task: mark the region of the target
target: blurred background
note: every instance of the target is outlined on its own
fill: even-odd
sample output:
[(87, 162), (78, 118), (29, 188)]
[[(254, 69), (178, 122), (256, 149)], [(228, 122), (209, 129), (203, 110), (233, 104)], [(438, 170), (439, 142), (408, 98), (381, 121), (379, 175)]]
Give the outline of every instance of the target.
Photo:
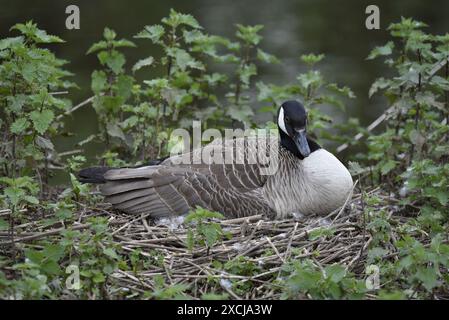
[[(100, 0), (86, 1), (41, 0), (37, 1), (21, 0), (0, 0), (0, 38), (10, 36), (9, 28), (16, 23), (33, 19), (40, 28), (63, 38), (68, 43), (51, 47), (59, 57), (71, 61), (66, 68), (75, 74), (74, 80), (80, 88), (69, 94), (69, 98), (76, 104), (91, 96), (90, 77), (92, 70), (99, 67), (95, 55), (86, 56), (86, 52), (92, 43), (100, 39), (105, 26), (112, 28), (122, 37), (135, 41), (138, 47), (125, 50), (128, 60), (128, 70), (136, 61), (149, 55), (158, 56), (161, 52), (155, 52), (149, 41), (131, 38), (146, 25), (160, 23), (161, 18), (168, 15), (170, 8), (194, 15), (208, 33), (232, 37), (235, 31), (234, 24), (264, 24), (262, 48), (280, 58), (284, 64), (261, 68), (262, 80), (283, 84), (293, 81), (299, 72), (303, 71), (304, 65), (300, 63), (299, 56), (306, 53), (325, 53), (326, 59), (317, 66), (328, 79), (353, 89), (358, 99), (349, 102), (347, 113), (336, 116), (336, 122), (342, 122), (349, 117), (358, 117), (362, 125), (367, 125), (383, 112), (385, 107), (378, 96), (368, 100), (368, 91), (372, 82), (381, 74), (385, 76), (386, 68), (381, 61), (365, 61), (366, 57), (375, 46), (384, 44), (388, 38), (387, 28), (390, 23), (400, 20), (400, 16), (411, 17), (429, 24), (429, 31), (442, 34), (449, 30), (447, 15), (449, 11), (449, 0), (424, 1), (420, 0), (370, 2), (357, 0), (342, 1), (326, 0), (257, 0), (233, 1), (229, 0), (151, 1), (146, 0), (120, 1)], [(81, 109), (68, 118), (67, 128), (76, 135), (69, 137), (59, 137), (56, 141), (58, 151), (72, 150), (77, 142), (97, 131), (95, 112), (90, 106)], [(65, 25), (65, 8), (72, 3), (78, 5), (81, 13), (81, 30), (66, 30)], [(365, 8), (371, 4), (379, 5), (381, 15), (381, 30), (366, 30), (365, 25)], [(87, 155), (94, 154), (100, 146), (90, 145)], [(140, 72), (138, 77), (147, 78), (156, 76)], [(155, 72), (152, 68), (145, 72)]]

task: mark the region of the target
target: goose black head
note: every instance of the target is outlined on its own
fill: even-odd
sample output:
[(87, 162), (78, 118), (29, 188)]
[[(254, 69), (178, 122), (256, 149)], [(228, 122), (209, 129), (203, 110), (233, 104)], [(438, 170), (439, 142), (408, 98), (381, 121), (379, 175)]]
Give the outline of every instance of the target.
[(278, 117), (278, 124), (281, 140), (281, 144), (300, 159), (303, 159), (309, 156), (311, 153), (320, 147), (314, 142), (307, 138), (307, 113), (304, 107), (301, 103), (291, 100), (293, 101), (287, 101), (282, 104), (279, 110)]

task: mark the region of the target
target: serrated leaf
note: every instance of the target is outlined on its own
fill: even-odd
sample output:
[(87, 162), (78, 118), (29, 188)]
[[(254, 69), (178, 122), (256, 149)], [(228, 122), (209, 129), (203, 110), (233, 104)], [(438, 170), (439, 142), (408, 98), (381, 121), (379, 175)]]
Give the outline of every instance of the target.
[(54, 112), (50, 110), (46, 109), (41, 112), (37, 111), (34, 111), (30, 113), (30, 119), (32, 120), (35, 130), (40, 134), (44, 134), (47, 130), (52, 122), (54, 118)]
[(416, 272), (415, 276), (417, 279), (421, 281), (423, 286), (431, 293), (432, 289), (438, 285), (438, 276), (435, 269), (430, 267), (422, 267)]
[(143, 31), (139, 32), (136, 36), (133, 37), (138, 38), (145, 38), (149, 39), (154, 43), (160, 43), (160, 40), (162, 36), (163, 36), (165, 32), (164, 28), (160, 25), (153, 25), (151, 26), (145, 26)]
[(382, 175), (386, 175), (387, 174), (396, 167), (397, 164), (396, 161), (392, 160), (388, 160), (385, 164), (382, 165), (381, 170)]
[(391, 41), (386, 44), (387, 45), (377, 47), (373, 49), (367, 58), (367, 60), (371, 60), (377, 58), (378, 56), (382, 56), (391, 55), (393, 51), (394, 45), (395, 44)]
[(25, 130), (29, 127), (30, 123), (26, 118), (19, 118), (10, 126), (11, 133), (18, 135), (25, 133)]
[(117, 79), (117, 85), (116, 83), (117, 88), (117, 92), (118, 96), (122, 97), (125, 102), (131, 95), (132, 88), (134, 81), (135, 80), (131, 77), (126, 75), (120, 75)]
[(123, 68), (124, 65), (126, 61), (124, 55), (121, 53), (115, 50), (114, 50), (110, 52), (103, 51), (98, 54), (98, 58), (99, 58), (101, 64), (108, 66), (115, 74), (118, 74), (122, 72)]
[(104, 71), (100, 71), (96, 70), (92, 73), (92, 80), (91, 87), (93, 92), (98, 95), (99, 94), (106, 89), (107, 85), (107, 77)]
[(53, 143), (51, 142), (52, 141), (41, 136), (37, 136), (35, 142), (36, 140), (36, 144), (43, 149), (49, 151), (54, 151), (55, 149)]
[(107, 42), (102, 40), (92, 45), (89, 49), (86, 54), (90, 54), (95, 52), (97, 51), (104, 50), (108, 48), (108, 44)]
[(150, 57), (140, 60), (133, 66), (132, 71), (135, 72), (139, 70), (143, 67), (145, 66), (149, 66), (153, 64), (154, 60), (154, 58), (150, 56)]
[(107, 126), (107, 132), (110, 136), (119, 138), (123, 140), (124, 141), (126, 141), (126, 138), (122, 130), (118, 125), (110, 123), (108, 123)]

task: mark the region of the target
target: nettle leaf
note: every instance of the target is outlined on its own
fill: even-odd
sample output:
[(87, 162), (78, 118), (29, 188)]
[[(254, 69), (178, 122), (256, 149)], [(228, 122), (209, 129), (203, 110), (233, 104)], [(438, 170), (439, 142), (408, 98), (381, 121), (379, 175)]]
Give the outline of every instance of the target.
[(44, 149), (48, 151), (54, 151), (55, 149), (53, 144), (50, 140), (45, 138), (41, 136), (37, 136), (35, 140), (37, 145), (43, 149)]
[(37, 111), (34, 111), (30, 113), (30, 119), (32, 120), (34, 128), (38, 133), (43, 134), (45, 133), (54, 119), (54, 115), (53, 111), (46, 109), (41, 112)]
[(25, 191), (23, 189), (16, 187), (6, 187), (3, 192), (9, 200), (13, 206), (14, 206), (18, 205), (25, 195)]
[(391, 55), (393, 51), (394, 47), (394, 43), (391, 41), (389, 41), (386, 45), (377, 47), (373, 49), (369, 55), (366, 59), (368, 60), (372, 60), (380, 56), (384, 56)]
[(371, 98), (373, 94), (375, 94), (377, 91), (385, 89), (390, 85), (390, 81), (389, 81), (384, 78), (378, 78), (380, 79), (376, 79), (376, 80), (372, 85), (369, 91), (369, 97)]
[(19, 118), (10, 126), (11, 133), (18, 135), (25, 133), (25, 130), (29, 128), (30, 122), (25, 118)]
[(382, 165), (381, 170), (382, 175), (386, 175), (387, 174), (396, 167), (397, 163), (397, 162), (393, 160), (389, 160), (384, 164)]
[(442, 206), (446, 206), (446, 205), (449, 201), (449, 193), (446, 191), (442, 190), (438, 190), (433, 193), (433, 196), (439, 201)]
[(250, 64), (248, 65), (244, 65), (239, 71), (240, 81), (241, 79), (242, 83), (248, 86), (250, 83), (250, 81), (251, 77), (257, 75), (257, 69), (255, 65), (254, 64)]
[(135, 43), (126, 39), (121, 39), (113, 42), (113, 46), (114, 48), (129, 47), (136, 47)]
[(106, 89), (108, 85), (107, 80), (107, 76), (105, 72), (96, 70), (92, 73), (92, 80), (91, 87), (93, 92), (98, 95), (99, 94)]
[(437, 274), (435, 268), (427, 267), (420, 267), (416, 273), (415, 276), (419, 281), (421, 281), (423, 286), (430, 292), (431, 292), (434, 287), (438, 286), (439, 283)]
[(237, 29), (236, 36), (243, 41), (252, 45), (258, 45), (262, 38), (258, 33), (259, 31), (263, 29), (264, 25), (246, 26), (239, 24), (237, 24)]
[(232, 105), (227, 109), (226, 113), (233, 119), (242, 122), (249, 122), (249, 120), (254, 114), (254, 113), (251, 107), (247, 105), (239, 106)]
[(304, 74), (299, 75), (297, 78), (303, 88), (309, 88), (309, 86), (316, 87), (320, 86), (321, 85), (323, 80), (320, 72), (315, 70), (312, 70)]
[(312, 54), (302, 55), (301, 55), (300, 59), (309, 66), (313, 66), (317, 63), (324, 59), (325, 55), (323, 54), (315, 55), (317, 54), (310, 53)]
[(140, 38), (149, 39), (154, 43), (156, 44), (161, 43), (161, 39), (165, 32), (164, 27), (160, 25), (154, 25), (150, 26), (145, 26), (143, 31), (139, 32), (138, 34), (133, 37), (136, 38)]
[(113, 30), (107, 27), (104, 30), (103, 35), (105, 39), (110, 41), (115, 39), (116, 35), (116, 32)]
[(325, 269), (326, 275), (332, 282), (337, 283), (341, 281), (346, 275), (346, 271), (345, 267), (337, 264), (332, 264), (334, 265), (327, 266)]
[(276, 64), (280, 63), (279, 59), (275, 56), (271, 54), (267, 53), (262, 50), (258, 48), (257, 51), (257, 59), (258, 59), (263, 62), (267, 63)]
[(20, 113), (27, 99), (27, 96), (23, 94), (19, 94), (15, 96), (14, 97), (10, 96), (7, 97), (8, 105), (10, 110), (15, 113)]
[(352, 99), (356, 98), (355, 94), (353, 92), (348, 86), (338, 87), (338, 85), (334, 83), (332, 83), (327, 86), (327, 88), (331, 90)]
[(131, 96), (134, 80), (132, 77), (125, 75), (120, 75), (117, 80), (117, 85), (116, 83), (117, 89), (117, 94), (125, 100), (125, 101)]
[(168, 18), (164, 18), (163, 17), (162, 22), (174, 28), (176, 28), (181, 25), (186, 25), (191, 27), (195, 29), (199, 29), (203, 28), (199, 25), (198, 21), (191, 15), (189, 14), (184, 14), (177, 12), (173, 9), (172, 10), (171, 8), (170, 13)]
[(108, 123), (107, 126), (107, 132), (110, 136), (119, 138), (124, 141), (126, 141), (126, 138), (121, 128), (116, 124)]
[(115, 50), (110, 51), (112, 52), (103, 51), (98, 54), (98, 57), (101, 64), (104, 65), (108, 66), (115, 74), (119, 74), (123, 71), (123, 67), (126, 61), (126, 60), (123, 54)]
[(135, 72), (139, 70), (143, 67), (147, 66), (151, 66), (153, 64), (154, 60), (154, 58), (150, 56), (150, 57), (140, 60), (133, 66), (132, 71)]
[(104, 50), (108, 48), (108, 43), (106, 41), (102, 40), (92, 45), (87, 52), (87, 54), (89, 54), (93, 53), (97, 51)]
[(200, 62), (194, 59), (188, 52), (183, 49), (181, 49), (175, 48), (168, 51), (169, 55), (173, 56), (175, 59), (176, 65), (181, 71), (185, 71), (188, 67), (194, 69), (204, 70), (204, 65)]
[(23, 37), (21, 36), (17, 36), (19, 37), (13, 37), (2, 39), (0, 41), (0, 51), (14, 47), (15, 45), (22, 44), (23, 42)]

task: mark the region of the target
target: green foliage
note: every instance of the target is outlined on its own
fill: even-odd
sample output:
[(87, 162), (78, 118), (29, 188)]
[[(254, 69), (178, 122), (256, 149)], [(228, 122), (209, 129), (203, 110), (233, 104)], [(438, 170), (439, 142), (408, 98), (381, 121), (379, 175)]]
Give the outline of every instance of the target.
[(375, 48), (368, 58), (372, 59), (381, 56), (387, 57), (385, 61), (397, 74), (390, 79), (378, 78), (370, 89), (370, 96), (381, 90), (391, 107), (386, 120), (387, 129), (381, 134), (370, 137), (367, 160), (373, 165), (374, 177), (378, 177), (380, 182), (386, 182), (390, 188), (402, 188), (401, 193), (404, 198), (404, 204), (416, 205), (426, 202), (425, 208), (431, 207), (442, 214), (446, 214), (447, 210), (446, 205), (449, 198), (448, 169), (446, 164), (449, 150), (445, 145), (449, 136), (449, 128), (446, 123), (449, 118), (448, 97), (449, 84), (447, 62), (442, 64), (449, 54), (446, 37), (427, 34), (422, 29), (427, 25), (418, 21), (402, 18), (401, 22), (389, 25), (390, 34), (399, 41), (391, 41), (382, 47)]
[(72, 88), (73, 84), (64, 79), (71, 74), (62, 68), (67, 62), (59, 59), (49, 50), (41, 47), (41, 45), (64, 42), (59, 38), (48, 34), (44, 31), (37, 28), (36, 24), (29, 22), (25, 24), (18, 24), (12, 27), (11, 31), (18, 31), (21, 35), (0, 40), (0, 124), (3, 134), (0, 158), (0, 175), (12, 177), (26, 175), (39, 175), (45, 182), (49, 176), (48, 165), (51, 156), (56, 154), (51, 140), (63, 127), (60, 116), (70, 109), (71, 104), (69, 100), (57, 97), (57, 91)]
[[(348, 271), (343, 264), (320, 265), (314, 260), (287, 260), (282, 270), (274, 272), (264, 258), (274, 255), (271, 249), (265, 250), (258, 258), (243, 256), (227, 261), (218, 260), (211, 254), (207, 280), (208, 292), (197, 292), (196, 286), (180, 283), (168, 284), (162, 276), (155, 276), (147, 292), (126, 292), (115, 286), (114, 280), (118, 271), (125, 270), (139, 280), (139, 273), (155, 266), (168, 273), (163, 252), (158, 249), (125, 251), (115, 244), (108, 221), (96, 206), (99, 198), (91, 194), (90, 187), (76, 180), (76, 172), (88, 162), (83, 155), (61, 160), (52, 142), (64, 130), (63, 115), (70, 113), (71, 101), (61, 98), (61, 92), (75, 87), (67, 78), (71, 74), (63, 69), (66, 62), (57, 58), (45, 45), (63, 43), (61, 39), (37, 28), (34, 23), (18, 24), (10, 29), (19, 35), (0, 40), (0, 124), (3, 134), (0, 144), (0, 206), (10, 209), (1, 212), (0, 231), (8, 236), (11, 246), (0, 248), (0, 298), (31, 299), (73, 298), (78, 299), (137, 297), (164, 299), (200, 297), (204, 299), (225, 299), (231, 297), (229, 291), (243, 297), (251, 297), (260, 285), (252, 277), (266, 272), (258, 281), (272, 282), (274, 292), (285, 298), (344, 299), (371, 297), (382, 299), (427, 298), (448, 294), (449, 247), (447, 243), (449, 190), (449, 126), (449, 67), (446, 60), (449, 55), (449, 35), (436, 36), (426, 33), (424, 23), (405, 18), (389, 27), (393, 40), (372, 50), (367, 60), (382, 58), (393, 71), (391, 78), (381, 77), (373, 83), (368, 95), (383, 93), (388, 111), (384, 129), (368, 137), (367, 152), (355, 157), (360, 162), (351, 164), (350, 170), (360, 181), (363, 227), (370, 240), (366, 255), (366, 265), (379, 266), (381, 289), (367, 290), (364, 279), (366, 275), (357, 270)], [(280, 104), (288, 99), (300, 99), (308, 107), (310, 135), (327, 142), (350, 142), (355, 132), (367, 133), (354, 118), (341, 125), (334, 125), (322, 108), (330, 107), (343, 111), (348, 100), (356, 98), (350, 89), (328, 81), (317, 67), (324, 58), (324, 54), (304, 54), (300, 58), (306, 69), (292, 84), (262, 83), (258, 77), (260, 65), (281, 63), (276, 57), (261, 48), (263, 26), (237, 26), (233, 40), (208, 34), (193, 16), (172, 10), (159, 24), (146, 26), (134, 38), (150, 42), (162, 55), (153, 57), (146, 55), (129, 67), (123, 50), (137, 46), (133, 42), (119, 38), (113, 30), (105, 27), (102, 40), (92, 45), (86, 53), (97, 56), (100, 67), (92, 73), (91, 89), (94, 94), (93, 106), (98, 118), (100, 133), (79, 143), (80, 147), (93, 140), (101, 141), (106, 148), (99, 158), (104, 165), (119, 167), (165, 156), (176, 143), (169, 138), (175, 128), (191, 129), (193, 120), (202, 120), (204, 128), (255, 127), (253, 104), (258, 101), (263, 106), (259, 111), (275, 114)], [(187, 246), (193, 254), (207, 252), (232, 236), (221, 227), (222, 214), (198, 208), (187, 216)], [(56, 163), (67, 170), (70, 184), (63, 189), (48, 187), (49, 170)], [(13, 240), (25, 230), (24, 226), (44, 232), (49, 226), (59, 233), (15, 245)], [(65, 286), (67, 266), (76, 266), (80, 269), (81, 290), (69, 291)], [(319, 227), (308, 233), (308, 241), (326, 241), (335, 236), (335, 228)], [(378, 186), (390, 192), (390, 198), (371, 195), (362, 186)], [(93, 214), (82, 226), (77, 222), (84, 214)], [(395, 212), (390, 201), (395, 201)]]
[(365, 281), (356, 279), (353, 274), (347, 271), (344, 266), (336, 264), (329, 265), (322, 269), (314, 264), (312, 260), (296, 261), (285, 266), (284, 270), (288, 275), (284, 292), (283, 297), (287, 299), (303, 297), (309, 297), (313, 299), (361, 299), (366, 291)]
[(135, 81), (133, 77), (125, 73), (125, 67), (126, 59), (124, 54), (118, 49), (129, 47), (135, 47), (134, 43), (125, 39), (118, 40), (115, 32), (109, 28), (105, 28), (103, 34), (104, 39), (92, 45), (86, 54), (91, 54), (96, 53), (98, 59), (102, 67), (102, 70), (95, 70), (92, 74), (92, 81), (91, 88), (95, 95), (93, 106), (98, 116), (100, 131), (98, 137), (106, 146), (107, 152), (121, 150), (126, 156), (126, 148), (129, 144), (124, 134), (121, 121), (124, 116), (125, 110), (124, 106), (131, 96), (134, 82)]
[(193, 226), (188, 230), (187, 237), (187, 247), (191, 250), (198, 245), (205, 246), (208, 250), (216, 244), (226, 238), (230, 238), (230, 234), (227, 233), (222, 229), (220, 224), (213, 220), (224, 219), (223, 215), (217, 212), (212, 212), (202, 208), (198, 207), (195, 211), (190, 212), (185, 219), (185, 223)]

